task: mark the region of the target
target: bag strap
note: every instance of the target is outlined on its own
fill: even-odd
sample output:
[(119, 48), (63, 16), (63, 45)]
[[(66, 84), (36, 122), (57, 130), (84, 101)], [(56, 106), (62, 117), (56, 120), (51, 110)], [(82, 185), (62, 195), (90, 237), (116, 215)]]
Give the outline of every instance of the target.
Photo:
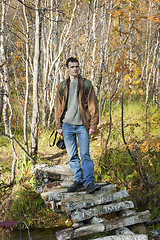
[(49, 146), (52, 147), (55, 145), (56, 139), (58, 132), (56, 131), (54, 140), (52, 145), (50, 144), (50, 140), (53, 135), (55, 131), (54, 129), (49, 138)]

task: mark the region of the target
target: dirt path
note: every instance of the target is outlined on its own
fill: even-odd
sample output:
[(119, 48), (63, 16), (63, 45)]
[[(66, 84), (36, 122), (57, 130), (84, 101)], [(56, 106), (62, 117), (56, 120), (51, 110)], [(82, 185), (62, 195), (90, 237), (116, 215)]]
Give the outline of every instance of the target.
[(68, 162), (68, 156), (66, 150), (61, 150), (57, 148), (51, 148), (46, 150), (46, 149), (42, 152), (38, 152), (39, 158), (40, 158), (40, 162), (46, 163), (47, 164), (56, 165), (67, 164)]

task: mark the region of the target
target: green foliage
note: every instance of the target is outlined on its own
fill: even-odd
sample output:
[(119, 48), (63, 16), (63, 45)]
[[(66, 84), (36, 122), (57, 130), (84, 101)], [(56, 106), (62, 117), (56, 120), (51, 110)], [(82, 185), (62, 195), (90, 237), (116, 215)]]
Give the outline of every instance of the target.
[[(94, 239), (101, 238), (105, 237), (107, 235), (104, 233), (101, 233), (97, 234), (92, 237), (90, 237), (90, 239)], [(84, 237), (84, 239), (85, 239), (85, 238)]]
[[(159, 110), (155, 110), (151, 105), (148, 109), (149, 112), (147, 120), (148, 127), (148, 131), (146, 131), (146, 119), (144, 106), (141, 104), (140, 97), (133, 101), (131, 100), (124, 102), (124, 132), (127, 143), (127, 146), (124, 145), (121, 132), (121, 103), (113, 103), (112, 110), (112, 118), (111, 133), (107, 147), (107, 151), (105, 155), (105, 147), (110, 125), (108, 119), (109, 119), (108, 110), (108, 104), (106, 104), (106, 114), (101, 119), (101, 133), (91, 138), (91, 154), (95, 164), (95, 180), (114, 184), (118, 189), (126, 189), (128, 192), (138, 211), (149, 209), (154, 219), (160, 216), (160, 202), (159, 198), (160, 192), (160, 182), (159, 178), (160, 174), (160, 143), (158, 135), (160, 128), (159, 124), (160, 118)], [(29, 227), (51, 227), (61, 225), (65, 225), (66, 215), (59, 215), (54, 213), (48, 209), (39, 195), (34, 192), (34, 188), (37, 184), (32, 171), (32, 162), (26, 158), (27, 157), (22, 153), (22, 157), (19, 161), (18, 170), (16, 177), (16, 182), (17, 184), (12, 192), (11, 201), (9, 207), (10, 209), (9, 216), (11, 220), (20, 221), (21, 218)], [(48, 139), (50, 132), (39, 129), (40, 142), (39, 149), (42, 154), (47, 150), (48, 152)], [(127, 151), (127, 147), (130, 149), (135, 161), (133, 161)], [(43, 163), (47, 161), (43, 157), (39, 160)], [(53, 150), (53, 155), (58, 153), (55, 147)], [(48, 159), (48, 164), (53, 164), (52, 160)], [(5, 163), (0, 164), (4, 167)]]
[(32, 161), (29, 160), (23, 152), (22, 155), (22, 156), (20, 164), (19, 163), (19, 168), (16, 180), (18, 183), (23, 184), (23, 183), (28, 184), (34, 189), (34, 188), (37, 184), (37, 183), (35, 179), (34, 175), (32, 171)]
[(103, 155), (101, 156), (100, 165), (97, 171), (96, 177), (98, 177), (96, 178), (105, 182), (112, 183), (114, 183), (117, 187), (121, 188), (122, 187), (123, 189), (126, 188), (135, 174), (133, 167), (132, 161), (131, 160), (127, 153), (109, 149), (107, 153), (107, 155)]
[(41, 210), (45, 208), (45, 204), (43, 199), (31, 189), (25, 188), (24, 187), (22, 188), (13, 194), (12, 199), (12, 204), (10, 209), (9, 216), (12, 220), (19, 221), (23, 220), (28, 226), (32, 227), (34, 224), (34, 223), (33, 219), (38, 217), (38, 213), (39, 215)]
[[(62, 225), (64, 226), (67, 218), (65, 214), (57, 214), (48, 208), (44, 201), (39, 194), (38, 194), (32, 189), (27, 185), (26, 185), (22, 187), (20, 185), (17, 189), (17, 185), (14, 190), (14, 191), (10, 200), (11, 204), (10, 210), (8, 214), (8, 218), (12, 220), (21, 222), (22, 224), (22, 229), (26, 227), (26, 225), (30, 228), (47, 228), (54, 227)], [(69, 224), (68, 221), (67, 224)]]
[(5, 207), (5, 214), (6, 218), (12, 221), (22, 222), (21, 229), (26, 228), (27, 225), (30, 228), (47, 228), (64, 225), (70, 226), (70, 221), (66, 221), (67, 217), (65, 214), (57, 214), (50, 210), (44, 201), (39, 194), (35, 192), (35, 187), (37, 184), (36, 180), (32, 171), (32, 162), (26, 158), (26, 157), (23, 153), (21, 161), (19, 165), (18, 173), (16, 179), (16, 183), (11, 189), (3, 183), (2, 191), (3, 189), (3, 195), (1, 195), (2, 205), (3, 206), (6, 206), (6, 202), (2, 201), (7, 197), (9, 199), (8, 203), (7, 208)]
[[(136, 100), (132, 101), (125, 100), (124, 105), (124, 131), (127, 147), (124, 143), (122, 138), (121, 121), (121, 108), (120, 104), (113, 104), (112, 109), (112, 125), (106, 124), (106, 117), (101, 119), (102, 122), (101, 127), (101, 137), (97, 137), (99, 140), (92, 142), (95, 152), (94, 158), (96, 163), (97, 163), (96, 168), (95, 180), (114, 184), (119, 189), (126, 189), (129, 193), (130, 197), (139, 211), (149, 209), (154, 219), (160, 216), (160, 202), (159, 198), (160, 192), (160, 182), (159, 178), (160, 174), (160, 135), (159, 137), (160, 128), (159, 124), (160, 118), (160, 109), (155, 109), (150, 104), (148, 108), (147, 123), (146, 120), (146, 116), (144, 107), (138, 96)], [(108, 134), (109, 127), (111, 127), (111, 132), (106, 153), (105, 152), (105, 146)], [(132, 155), (132, 159), (128, 152), (128, 148)], [(148, 131), (146, 131), (146, 123), (147, 127)], [(100, 155), (99, 159), (96, 158)], [(97, 151), (96, 148), (96, 143), (97, 145)]]

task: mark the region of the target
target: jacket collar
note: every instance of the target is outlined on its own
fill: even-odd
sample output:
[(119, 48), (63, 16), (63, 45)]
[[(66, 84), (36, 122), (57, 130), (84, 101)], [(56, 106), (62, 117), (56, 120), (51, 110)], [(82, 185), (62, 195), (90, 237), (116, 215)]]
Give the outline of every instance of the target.
[[(82, 77), (79, 73), (78, 78), (78, 86), (81, 85), (82, 85), (83, 80), (82, 82)], [(69, 85), (70, 81), (70, 77), (68, 77), (67, 80), (67, 85)]]

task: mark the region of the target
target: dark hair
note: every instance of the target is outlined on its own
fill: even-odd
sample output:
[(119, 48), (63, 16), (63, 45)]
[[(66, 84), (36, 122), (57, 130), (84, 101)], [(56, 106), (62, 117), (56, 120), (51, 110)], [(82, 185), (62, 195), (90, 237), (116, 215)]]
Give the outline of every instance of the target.
[(79, 65), (79, 62), (76, 58), (72, 57), (71, 57), (67, 59), (66, 64), (67, 69), (68, 68), (69, 62), (77, 62)]

